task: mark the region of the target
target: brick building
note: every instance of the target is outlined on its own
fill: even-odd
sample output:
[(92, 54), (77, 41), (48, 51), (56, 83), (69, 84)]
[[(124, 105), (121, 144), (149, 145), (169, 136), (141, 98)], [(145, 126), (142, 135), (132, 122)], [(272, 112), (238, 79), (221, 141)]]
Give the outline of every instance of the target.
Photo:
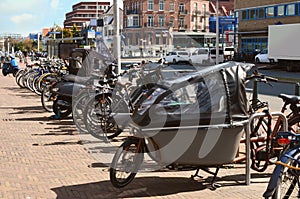
[(80, 2), (72, 6), (72, 11), (65, 14), (66, 18), (64, 21), (64, 28), (72, 28), (74, 24), (80, 29), (82, 28), (83, 24), (88, 24), (90, 21), (90, 19), (94, 19), (99, 18), (101, 14), (108, 10), (110, 6), (110, 2), (104, 2), (100, 1), (98, 2)]
[(239, 21), (238, 27), (239, 45), (239, 52), (241, 53), (250, 59), (252, 58), (257, 50), (261, 50), (268, 47), (268, 26), (276, 24), (285, 24), (300, 23), (300, 2), (293, 0), (263, 0), (265, 1), (257, 0), (235, 0), (235, 11), (238, 17)]
[[(122, 48), (129, 53), (129, 56), (133, 56), (137, 54), (148, 55), (156, 55), (160, 53), (168, 51), (174, 48), (184, 48), (199, 47), (211, 42), (212, 39), (215, 38), (215, 34), (209, 33), (209, 17), (215, 15), (216, 10), (215, 5), (216, 4), (209, 1), (197, 0), (123, 0), (124, 10), (124, 28), (122, 33), (125, 38), (125, 46)], [(225, 1), (219, 0), (220, 6), (219, 13), (226, 16), (233, 13), (233, 0), (227, 0)]]

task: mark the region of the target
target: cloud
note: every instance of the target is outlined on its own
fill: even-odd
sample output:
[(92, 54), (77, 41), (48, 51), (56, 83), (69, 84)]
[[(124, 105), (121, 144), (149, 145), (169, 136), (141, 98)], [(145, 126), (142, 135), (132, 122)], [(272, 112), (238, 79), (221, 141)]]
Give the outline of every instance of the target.
[(57, 9), (59, 6), (59, 0), (51, 0), (50, 6), (54, 9)]
[(18, 24), (31, 21), (34, 19), (34, 16), (31, 14), (24, 13), (24, 14), (13, 16), (10, 18), (11, 21)]

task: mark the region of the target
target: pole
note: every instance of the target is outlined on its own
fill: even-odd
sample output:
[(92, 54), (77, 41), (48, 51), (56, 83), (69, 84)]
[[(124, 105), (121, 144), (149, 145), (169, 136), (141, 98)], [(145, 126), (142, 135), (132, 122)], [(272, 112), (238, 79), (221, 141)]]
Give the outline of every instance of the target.
[(8, 56), (10, 53), (9, 40), (8, 38), (7, 42), (8, 50), (7, 48), (8, 52)]
[(119, 5), (118, 0), (113, 0), (114, 8), (114, 28), (115, 32), (114, 41), (113, 47), (114, 45), (114, 49), (113, 51), (115, 59), (116, 57), (118, 68), (118, 74), (120, 74), (121, 70), (121, 60), (120, 53), (121, 49), (120, 40), (120, 20)]
[(38, 32), (37, 36), (37, 40), (38, 50), (39, 53), (40, 46), (39, 42), (39, 38), (40, 34)]
[(216, 0), (216, 64), (219, 64), (219, 4), (218, 0)]

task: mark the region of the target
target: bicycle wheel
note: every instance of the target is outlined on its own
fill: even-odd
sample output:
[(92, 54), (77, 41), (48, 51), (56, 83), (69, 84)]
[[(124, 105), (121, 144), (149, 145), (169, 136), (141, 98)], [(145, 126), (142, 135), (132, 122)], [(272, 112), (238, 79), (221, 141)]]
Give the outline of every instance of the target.
[[(278, 199), (299, 198), (299, 185), (300, 187), (299, 178), (300, 170), (291, 169), (285, 166), (280, 174), (275, 192), (272, 198)], [(294, 157), (289, 158), (286, 164), (290, 166), (294, 166), (295, 167), (300, 168), (299, 162), (300, 158), (300, 151), (298, 151), (292, 156)]]
[(33, 82), (32, 87), (34, 91), (37, 95), (41, 95), (41, 90), (38, 89), (38, 82), (40, 77), (35, 77)]
[(52, 108), (53, 108), (53, 113), (54, 111), (55, 115), (62, 117), (60, 118), (65, 118), (69, 116), (72, 112), (72, 108), (70, 107), (62, 107), (58, 104), (59, 100), (62, 100), (58, 98), (54, 100)]
[(44, 109), (48, 112), (52, 112), (53, 110), (53, 103), (54, 99), (51, 98), (52, 95), (50, 89), (50, 85), (49, 85), (45, 87), (44, 87), (41, 94), (41, 102)]
[(90, 98), (90, 94), (87, 92), (85, 92), (80, 95), (80, 96), (73, 100), (74, 101), (72, 108), (72, 112), (73, 120), (75, 124), (79, 131), (83, 133), (87, 133), (88, 131), (85, 124), (84, 119), (84, 112), (86, 105)]
[[(265, 171), (268, 165), (268, 160), (269, 162), (270, 154), (268, 150), (267, 152), (267, 141), (268, 123), (266, 119), (264, 118), (258, 118), (260, 119), (255, 119), (251, 124), (251, 135), (250, 133), (251, 141), (250, 145), (251, 153), (251, 160), (252, 158), (251, 168), (256, 171), (261, 172)], [(269, 145), (271, 144), (270, 142)]]
[(27, 80), (26, 84), (28, 89), (32, 91), (33, 92), (34, 92), (33, 85), (34, 80), (37, 74), (37, 72), (31, 72), (27, 77), (26, 82)]
[(139, 143), (140, 139), (127, 139), (119, 148), (115, 154), (110, 167), (110, 180), (113, 186), (120, 188), (127, 186), (134, 178), (143, 161), (144, 156), (143, 151), (143, 145)]
[(300, 115), (298, 114), (296, 115), (294, 115), (288, 119), (288, 130), (298, 134), (300, 133)]
[(25, 73), (25, 72), (22, 68), (17, 74), (15, 78), (16, 78), (16, 82), (20, 88), (24, 88), (25, 87), (23, 81), (23, 76)]
[(46, 86), (50, 84), (49, 78), (50, 79), (56, 79), (58, 75), (55, 73), (46, 73), (41, 76), (40, 77), (38, 80), (37, 84), (37, 88), (39, 91), (43, 91), (41, 90)]
[(122, 131), (123, 130), (119, 129), (117, 124), (114, 119), (111, 115), (111, 99), (107, 96), (99, 97), (101, 96), (97, 96), (92, 98), (91, 98), (87, 104), (86, 103), (86, 107), (84, 111), (84, 118), (85, 126), (89, 133), (93, 136), (99, 139), (104, 139), (106, 138), (111, 139), (119, 135)]

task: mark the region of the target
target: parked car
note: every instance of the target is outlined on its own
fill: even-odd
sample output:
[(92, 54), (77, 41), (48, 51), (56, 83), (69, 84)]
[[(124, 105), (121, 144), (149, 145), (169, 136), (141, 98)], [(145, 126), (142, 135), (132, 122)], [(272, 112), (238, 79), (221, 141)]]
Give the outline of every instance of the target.
[[(210, 51), (210, 56), (211, 60), (215, 65), (216, 61), (216, 50), (215, 48), (211, 48)], [(221, 49), (219, 49), (219, 60), (218, 58), (219, 63), (223, 63), (224, 61), (224, 51)]]
[[(216, 64), (216, 49), (214, 48), (199, 48), (192, 53), (189, 58), (189, 63), (193, 65), (205, 65), (207, 66)], [(224, 54), (222, 49), (219, 49), (219, 63), (225, 62), (224, 61)]]
[(188, 62), (189, 60), (189, 52), (185, 51), (174, 51), (167, 53), (167, 54), (164, 58), (165, 61), (169, 63), (175, 63), (173, 64), (180, 62)]
[(234, 47), (224, 47), (224, 58), (226, 61), (231, 60), (233, 59), (235, 50)]
[[(268, 55), (268, 49), (264, 49), (258, 53), (255, 57), (255, 62), (258, 63), (270, 63), (270, 61)], [(274, 61), (275, 62), (277, 62), (276, 58)]]

